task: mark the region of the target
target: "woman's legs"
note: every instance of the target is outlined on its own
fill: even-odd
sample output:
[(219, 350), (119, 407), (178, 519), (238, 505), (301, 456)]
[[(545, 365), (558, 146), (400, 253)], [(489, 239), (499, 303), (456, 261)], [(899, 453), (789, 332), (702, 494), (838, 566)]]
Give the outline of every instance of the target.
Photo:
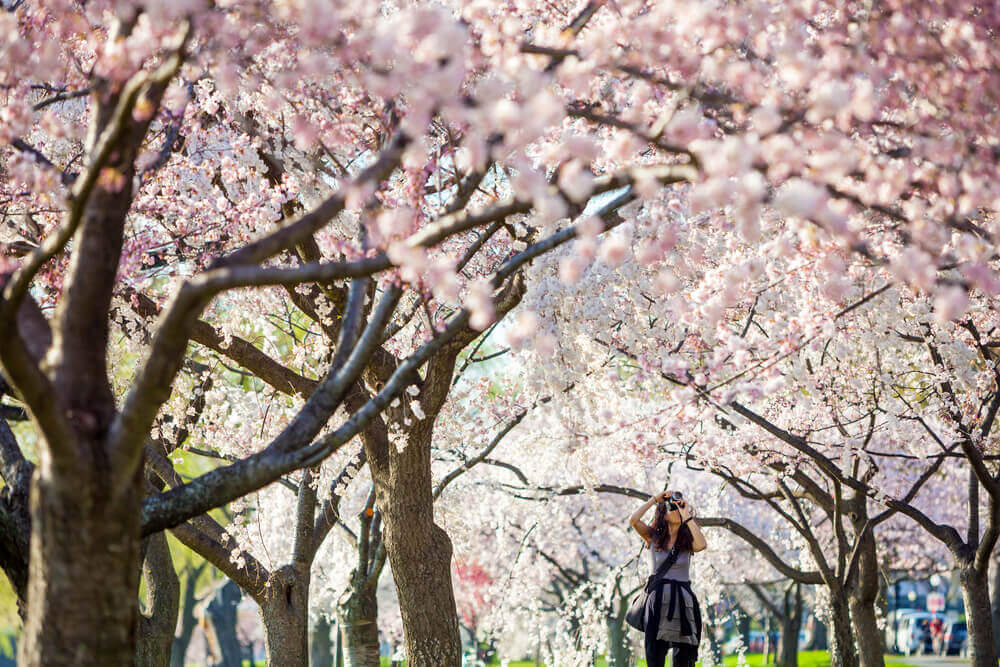
[[(671, 647), (671, 643), (666, 641), (656, 640), (653, 645), (652, 650), (646, 652), (647, 667), (664, 667), (666, 657)], [(695, 663), (691, 663), (692, 667)]]
[(698, 655), (698, 648), (696, 645), (675, 643), (671, 663), (671, 667), (695, 667)]

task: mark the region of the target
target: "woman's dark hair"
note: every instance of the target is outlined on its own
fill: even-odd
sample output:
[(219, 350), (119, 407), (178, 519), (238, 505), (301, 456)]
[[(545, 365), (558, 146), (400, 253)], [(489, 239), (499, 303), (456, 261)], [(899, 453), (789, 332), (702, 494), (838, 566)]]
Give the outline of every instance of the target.
[[(652, 533), (650, 544), (660, 550), (664, 550), (669, 540), (669, 530), (667, 518), (667, 504), (662, 502), (657, 504), (657, 506), (652, 527)], [(688, 526), (685, 524), (679, 528), (675, 544), (678, 552), (693, 552), (693, 535)]]

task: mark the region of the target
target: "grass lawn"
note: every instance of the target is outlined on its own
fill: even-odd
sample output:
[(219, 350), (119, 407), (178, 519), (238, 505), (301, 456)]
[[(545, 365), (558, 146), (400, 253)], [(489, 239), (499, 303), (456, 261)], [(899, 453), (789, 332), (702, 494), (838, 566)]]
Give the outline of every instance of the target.
[[(798, 653), (798, 667), (827, 667), (830, 663), (829, 654), (825, 651), (808, 651)], [(746, 662), (749, 667), (763, 667), (763, 653), (746, 653)], [(885, 660), (885, 667), (912, 667), (909, 663), (897, 661), (895, 656), (886, 655)], [(509, 667), (535, 667), (535, 661), (512, 661), (508, 663)], [(724, 657), (723, 662), (724, 667), (737, 667), (737, 655)], [(607, 667), (604, 658), (599, 658), (595, 663), (594, 667)], [(380, 667), (389, 667), (390, 661), (383, 656)], [(636, 667), (645, 667), (645, 660), (639, 659)], [(501, 663), (490, 663), (495, 666)]]

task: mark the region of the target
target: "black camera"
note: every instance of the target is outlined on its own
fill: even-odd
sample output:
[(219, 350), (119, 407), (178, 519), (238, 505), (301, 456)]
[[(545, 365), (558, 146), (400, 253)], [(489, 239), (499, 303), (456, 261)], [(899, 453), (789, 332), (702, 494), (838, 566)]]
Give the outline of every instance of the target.
[(676, 491), (666, 498), (667, 511), (671, 511), (679, 509), (678, 503), (683, 497), (681, 492)]

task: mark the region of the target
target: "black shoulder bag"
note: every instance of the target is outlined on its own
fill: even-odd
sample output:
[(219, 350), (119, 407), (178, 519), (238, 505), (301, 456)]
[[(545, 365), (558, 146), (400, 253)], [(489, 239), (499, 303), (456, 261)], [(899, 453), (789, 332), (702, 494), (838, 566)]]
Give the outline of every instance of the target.
[(653, 574), (649, 576), (643, 590), (638, 593), (631, 603), (626, 615), (626, 622), (637, 630), (645, 631), (645, 610), (648, 596), (653, 590), (656, 584), (662, 581), (663, 577), (676, 561), (679, 555), (675, 545), (670, 551), (666, 559)]

